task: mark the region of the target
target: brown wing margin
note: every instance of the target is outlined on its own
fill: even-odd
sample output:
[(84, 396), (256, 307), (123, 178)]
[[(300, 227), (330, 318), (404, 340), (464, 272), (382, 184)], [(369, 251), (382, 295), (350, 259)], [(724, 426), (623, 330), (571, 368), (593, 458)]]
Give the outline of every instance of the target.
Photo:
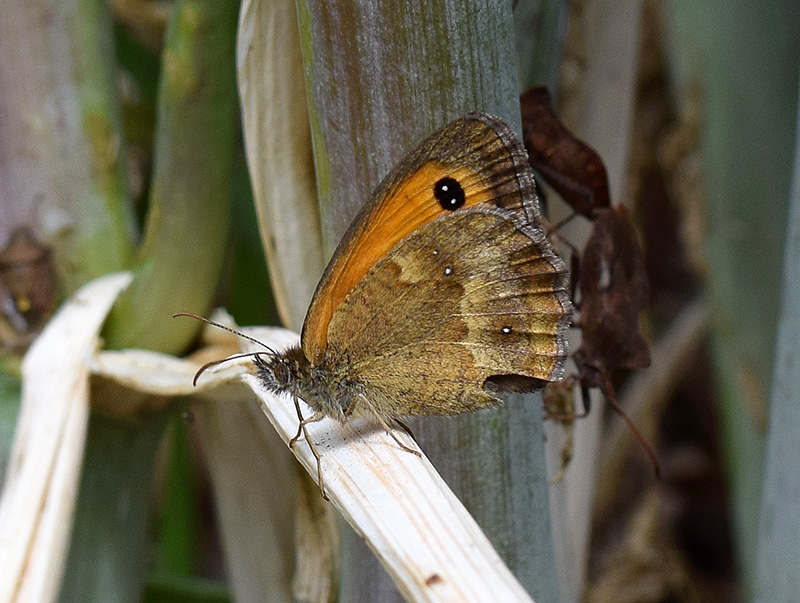
[(397, 243), (420, 227), (452, 212), (442, 209), (433, 194), (433, 187), (441, 178), (448, 176), (458, 180), (465, 192), (466, 201), (463, 208), (486, 203), (510, 210), (520, 224), (530, 224), (538, 228), (539, 217), (536, 203), (533, 177), (524, 149), (511, 128), (501, 120), (483, 113), (470, 113), (442, 128), (426, 140), (387, 176), (351, 224), (324, 273), (314, 295), (302, 332), (302, 348), (312, 364), (320, 361), (327, 346), (327, 330), (332, 314), (362, 277)]

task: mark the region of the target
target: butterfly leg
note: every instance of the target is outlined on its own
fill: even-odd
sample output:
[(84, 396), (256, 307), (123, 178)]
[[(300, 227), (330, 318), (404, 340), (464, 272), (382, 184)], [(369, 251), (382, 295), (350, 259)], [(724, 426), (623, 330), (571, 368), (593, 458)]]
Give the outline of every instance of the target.
[(404, 432), (408, 434), (410, 438), (416, 442), (416, 438), (410, 427), (405, 423), (399, 419), (396, 418), (392, 421), (401, 428)]
[(325, 414), (320, 411), (315, 412), (312, 416), (305, 418), (303, 416), (299, 404), (298, 398), (294, 397), (294, 402), (299, 422), (298, 426), (298, 430), (296, 434), (289, 442), (289, 446), (293, 447), (299, 438), (304, 435), (311, 445), (310, 439), (308, 437), (305, 427), (308, 423), (316, 422), (324, 418)]
[(321, 495), (324, 500), (329, 500), (329, 499), (325, 491), (323, 474), (321, 470), (321, 456), (316, 447), (312, 439), (309, 438), (306, 429), (306, 425), (310, 420), (304, 423), (302, 427), (306, 439), (313, 454), (316, 459), (318, 478), (318, 483)]
[[(420, 452), (404, 444), (397, 436), (394, 431), (378, 413), (367, 397), (360, 393), (359, 396), (372, 413), (383, 429), (388, 433), (401, 449), (420, 457), (422, 456)], [(396, 423), (414, 439), (414, 437), (409, 428), (397, 419), (393, 419)]]
[(316, 412), (308, 418), (304, 418), (300, 409), (298, 398), (294, 396), (294, 403), (299, 421), (298, 430), (295, 436), (289, 442), (289, 446), (293, 447), (302, 434), (304, 436), (316, 460), (318, 476), (318, 482), (323, 499), (329, 500), (324, 489), (324, 480), (321, 468), (321, 457), (313, 441), (308, 435), (306, 425), (310, 423), (321, 420), (326, 415), (319, 411)]

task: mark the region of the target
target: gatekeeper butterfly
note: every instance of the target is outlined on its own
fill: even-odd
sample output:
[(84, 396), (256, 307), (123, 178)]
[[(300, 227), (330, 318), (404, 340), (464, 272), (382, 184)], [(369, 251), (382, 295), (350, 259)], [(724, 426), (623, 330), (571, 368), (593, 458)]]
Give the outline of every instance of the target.
[[(405, 416), (457, 414), (499, 404), (501, 391), (534, 391), (548, 381), (560, 379), (567, 353), (565, 335), (571, 313), (566, 266), (556, 254), (541, 227), (532, 171), (522, 146), (507, 123), (484, 113), (469, 113), (439, 130), (408, 155), (382, 182), (346, 232), (319, 283), (304, 322), (300, 345), (281, 352), (270, 349), (254, 354), (259, 382), (273, 393), (287, 393), (294, 398), (300, 422), (294, 444), (308, 423), (328, 416), (343, 422), (358, 416), (371, 416), (389, 431), (388, 423)], [(304, 419), (296, 399), (303, 399), (315, 413)]]

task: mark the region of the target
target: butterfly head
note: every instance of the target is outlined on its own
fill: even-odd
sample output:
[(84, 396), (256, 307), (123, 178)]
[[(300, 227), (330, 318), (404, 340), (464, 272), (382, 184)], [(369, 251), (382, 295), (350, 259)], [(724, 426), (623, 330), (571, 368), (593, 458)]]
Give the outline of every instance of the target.
[(284, 393), (303, 400), (316, 412), (344, 422), (351, 416), (355, 407), (353, 403), (364, 390), (358, 384), (347, 379), (337, 372), (323, 366), (315, 366), (308, 359), (300, 346), (295, 346), (279, 353), (266, 353), (257, 355), (254, 360), (257, 368), (256, 376), (265, 389), (278, 394)]
[(270, 352), (257, 355), (254, 359), (257, 369), (257, 376), (262, 385), (271, 392), (278, 393), (287, 393), (291, 395), (301, 395), (302, 385), (307, 379), (309, 372), (309, 363), (299, 346), (294, 346), (282, 352)]

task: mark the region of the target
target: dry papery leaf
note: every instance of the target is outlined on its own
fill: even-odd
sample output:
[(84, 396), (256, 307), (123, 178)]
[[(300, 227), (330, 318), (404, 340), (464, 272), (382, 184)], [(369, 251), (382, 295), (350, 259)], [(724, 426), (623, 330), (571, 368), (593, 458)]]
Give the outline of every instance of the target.
[[(97, 334), (117, 294), (129, 283), (129, 273), (108, 276), (88, 284), (61, 308), (32, 347), (23, 365), (24, 401), (9, 476), (0, 506), (0, 600), (53, 601), (57, 596), (71, 526), (89, 411), (89, 370), (132, 391), (170, 397), (195, 394), (220, 408), (230, 405), (252, 405), (254, 393), (264, 414), (280, 436), (282, 453), (297, 430), (298, 420), (293, 401), (264, 392), (247, 359), (234, 361), (203, 374), (196, 389), (190, 384), (198, 363), (143, 351), (99, 352)], [(403, 451), (389, 433), (363, 419), (342, 425), (328, 418), (309, 425), (308, 432), (321, 453), (326, 496), (374, 551), (405, 596), (412, 601), (532, 601), (529, 595), (502, 561), (478, 526), (425, 457)], [(283, 329), (251, 328), (246, 333), (278, 349), (297, 342), (297, 335)], [(303, 438), (290, 450), (316, 481), (316, 460)], [(292, 488), (291, 475), (281, 485), (266, 479), (255, 480), (249, 475), (250, 487)], [(285, 579), (292, 563), (277, 564), (269, 571)], [(271, 452), (260, 451), (256, 464), (271, 464)], [(393, 434), (415, 450), (417, 445), (403, 432)], [(251, 532), (266, 521), (263, 517), (251, 517)], [(272, 540), (266, 531), (258, 541)], [(304, 414), (312, 411), (301, 403)]]
[(89, 415), (89, 360), (97, 345), (97, 336), (109, 310), (118, 295), (131, 281), (131, 273), (119, 273), (100, 278), (82, 287), (55, 315), (29, 349), (22, 363), (22, 402), (9, 467), (0, 502), (0, 601), (53, 601), (57, 597), (66, 558), (77, 493)]

